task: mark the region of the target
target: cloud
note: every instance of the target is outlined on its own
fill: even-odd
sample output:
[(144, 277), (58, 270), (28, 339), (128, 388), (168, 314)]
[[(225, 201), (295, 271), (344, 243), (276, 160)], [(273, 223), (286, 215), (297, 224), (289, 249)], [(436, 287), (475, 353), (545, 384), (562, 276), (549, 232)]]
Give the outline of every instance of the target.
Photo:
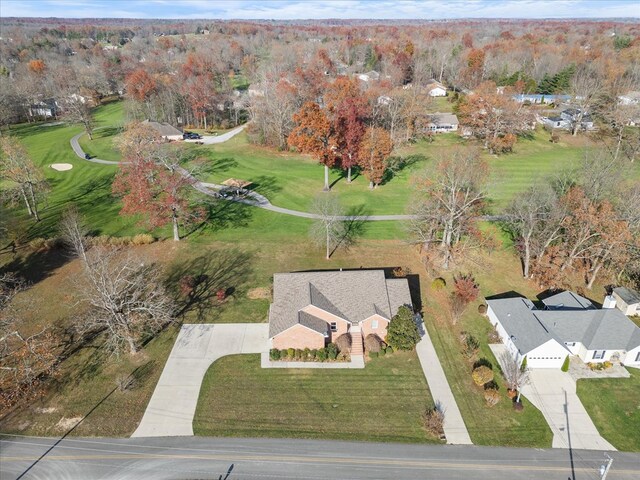
[(426, 19), (471, 18), (616, 18), (640, 17), (640, 2), (634, 0), (449, 0), (445, 2), (438, 0), (324, 0), (273, 0), (269, 1), (245, 0), (144, 0), (0, 0), (0, 8), (2, 17), (14, 16), (115, 18), (119, 17), (134, 18), (275, 19), (279, 20), (335, 18), (350, 19)]

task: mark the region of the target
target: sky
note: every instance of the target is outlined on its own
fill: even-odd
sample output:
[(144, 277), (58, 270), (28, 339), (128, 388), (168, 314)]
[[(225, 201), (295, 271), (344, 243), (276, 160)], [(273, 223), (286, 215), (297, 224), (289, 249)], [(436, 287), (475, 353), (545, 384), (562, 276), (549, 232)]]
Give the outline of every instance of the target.
[(334, 18), (383, 19), (440, 19), (475, 18), (640, 18), (640, 0), (395, 0), (203, 0), (0, 0), (0, 17), (118, 18), (130, 18), (237, 19), (274, 19), (278, 20)]

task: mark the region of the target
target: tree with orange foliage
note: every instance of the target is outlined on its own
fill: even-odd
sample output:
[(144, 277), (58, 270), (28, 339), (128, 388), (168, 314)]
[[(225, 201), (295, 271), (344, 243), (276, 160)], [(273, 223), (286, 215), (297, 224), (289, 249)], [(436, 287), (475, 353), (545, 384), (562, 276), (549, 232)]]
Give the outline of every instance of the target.
[(46, 65), (44, 61), (40, 59), (35, 59), (28, 62), (28, 69), (32, 72), (38, 74), (43, 74), (46, 68)]
[(195, 179), (179, 166), (179, 151), (166, 144), (160, 144), (146, 127), (132, 126), (123, 135), (121, 150), (127, 163), (122, 162), (112, 186), (113, 193), (122, 198), (123, 205), (120, 214), (131, 215), (142, 215), (146, 224), (154, 229), (168, 224), (172, 225), (174, 242), (180, 240), (179, 225), (201, 220), (204, 216), (203, 209), (191, 206), (190, 195)]
[(464, 98), (459, 107), (459, 115), (462, 123), (471, 133), (475, 137), (484, 141), (484, 146), (494, 153), (500, 153), (511, 150), (516, 140), (516, 135), (529, 130), (533, 121), (532, 113), (506, 95), (497, 93), (495, 82), (485, 82), (479, 86), (475, 92)]
[(392, 152), (393, 146), (389, 133), (384, 128), (369, 126), (364, 134), (360, 148), (359, 155), (359, 161), (365, 175), (369, 181), (369, 189), (375, 189), (383, 179), (386, 168), (386, 160)]
[(139, 102), (146, 102), (156, 89), (156, 81), (148, 74), (146, 70), (142, 68), (138, 68), (127, 76), (125, 79), (126, 89), (129, 96)]
[(365, 133), (365, 125), (364, 121), (369, 111), (367, 102), (360, 89), (359, 85), (355, 79), (347, 77), (340, 77), (325, 91), (324, 101), (332, 121), (336, 138), (337, 150), (342, 168), (347, 170), (347, 182), (351, 183), (352, 168), (359, 164), (359, 156), (362, 140)]
[(330, 121), (317, 103), (313, 102), (306, 102), (298, 112), (293, 116), (296, 126), (289, 135), (288, 140), (289, 145), (297, 148), (299, 152), (310, 155), (317, 161), (324, 166), (324, 191), (329, 191), (329, 168), (335, 165), (337, 158), (336, 152), (337, 144), (333, 128)]

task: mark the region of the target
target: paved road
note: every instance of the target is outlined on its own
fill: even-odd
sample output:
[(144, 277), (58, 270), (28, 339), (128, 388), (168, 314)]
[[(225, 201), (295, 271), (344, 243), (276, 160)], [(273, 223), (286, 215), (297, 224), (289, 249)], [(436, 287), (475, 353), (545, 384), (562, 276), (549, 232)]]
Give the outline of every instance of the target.
[[(470, 480), (593, 480), (601, 478), (596, 472), (604, 459), (602, 452), (580, 451), (552, 450), (495, 448), (468, 446), (437, 446), (277, 439), (181, 438), (111, 439), (86, 439), (66, 438), (51, 449), (56, 440), (30, 437), (20, 438), (5, 437), (0, 443), (0, 480), (50, 479), (79, 480), (95, 479), (142, 480), (186, 479), (265, 480), (325, 480), (329, 479), (374, 480), (406, 480), (429, 479)], [(607, 480), (628, 480), (640, 478), (640, 455), (612, 451), (613, 465)]]
[[(299, 211), (273, 205), (267, 198), (256, 192), (250, 191), (243, 197), (231, 196), (224, 198), (226, 200), (244, 204), (287, 215), (304, 218), (315, 219), (321, 218), (319, 215), (308, 212)], [(416, 217), (412, 215), (400, 214), (392, 215), (366, 215), (344, 216), (337, 217), (343, 221), (405, 221)], [(78, 139), (85, 133), (81, 133), (71, 138), (70, 142), (73, 150), (79, 158), (96, 164), (117, 165), (124, 162), (105, 160), (96, 158), (86, 159), (84, 152), (79, 144)], [(201, 182), (196, 179), (196, 183), (193, 185), (195, 189), (208, 196), (217, 196), (216, 192), (223, 188), (223, 185)], [(244, 126), (238, 128), (217, 137), (210, 137), (220, 140), (216, 142), (211, 141), (207, 143), (221, 143), (227, 140), (241, 131)], [(501, 215), (486, 215), (479, 217), (483, 220), (490, 221), (499, 221), (504, 219), (505, 217)], [(188, 172), (183, 169), (183, 173), (190, 176)]]
[(218, 359), (226, 355), (246, 353), (260, 353), (268, 348), (268, 324), (187, 324), (183, 325), (140, 423), (132, 437), (193, 436), (193, 421), (203, 378), (210, 365)]
[(447, 443), (452, 444), (468, 445), (472, 444), (470, 437), (462, 416), (448, 382), (428, 332), (422, 327), (423, 333), (422, 340), (416, 345), (416, 352), (418, 356), (433, 399), (436, 405), (444, 414), (444, 430)]

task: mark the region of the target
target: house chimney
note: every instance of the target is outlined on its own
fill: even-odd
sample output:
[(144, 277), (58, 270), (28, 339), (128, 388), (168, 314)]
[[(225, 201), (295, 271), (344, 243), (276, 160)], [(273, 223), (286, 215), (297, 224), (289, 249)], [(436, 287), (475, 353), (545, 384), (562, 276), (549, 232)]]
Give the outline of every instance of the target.
[(609, 309), (616, 308), (616, 301), (615, 297), (612, 296), (614, 295), (607, 295), (604, 300), (602, 307), (604, 309)]

